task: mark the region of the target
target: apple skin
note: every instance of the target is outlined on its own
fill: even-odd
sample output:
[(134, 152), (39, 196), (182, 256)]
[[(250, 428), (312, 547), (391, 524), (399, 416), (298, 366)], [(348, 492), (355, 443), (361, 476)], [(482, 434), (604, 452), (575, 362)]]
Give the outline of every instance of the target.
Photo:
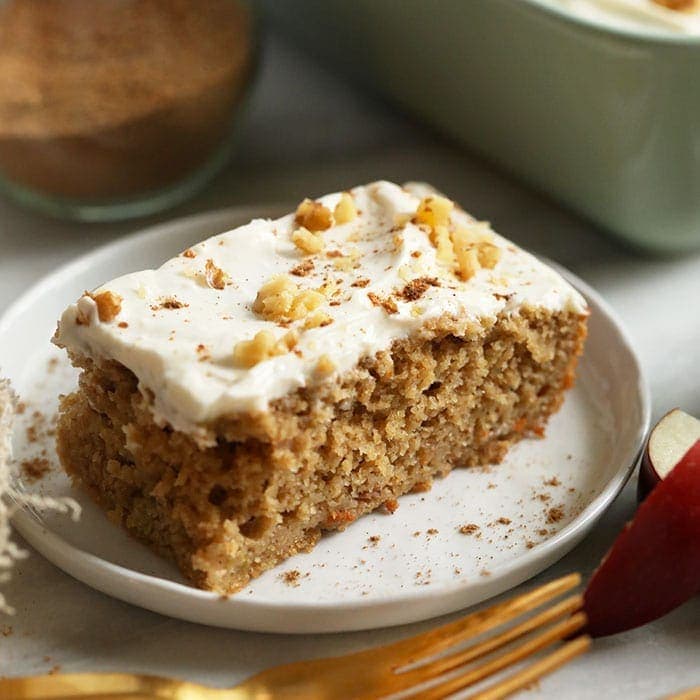
[(647, 623), (664, 615), (694, 596), (700, 594), (700, 440), (698, 440), (664, 480), (660, 481), (639, 508), (635, 516), (618, 537), (589, 582), (584, 595), (584, 610), (588, 618), (587, 633), (595, 637), (619, 633)]
[[(665, 414), (656, 424), (652, 429), (645, 445), (640, 463), (637, 488), (637, 498), (639, 502), (643, 501), (647, 496), (664, 477), (658, 470), (659, 465), (655, 465), (652, 459), (651, 452), (651, 444), (656, 432), (664, 429), (664, 424), (672, 420), (675, 414), (680, 414), (684, 417), (686, 421), (697, 423), (696, 419), (677, 408), (674, 408)], [(698, 437), (698, 430), (690, 428), (690, 440), (687, 444), (688, 448), (696, 441), (692, 437), (693, 433)]]

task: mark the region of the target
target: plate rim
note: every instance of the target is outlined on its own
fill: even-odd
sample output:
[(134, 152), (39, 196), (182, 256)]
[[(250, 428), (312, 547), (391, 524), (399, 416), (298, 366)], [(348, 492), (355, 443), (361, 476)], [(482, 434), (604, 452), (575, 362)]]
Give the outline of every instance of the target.
[[(43, 556), (66, 573), (95, 589), (140, 607), (173, 617), (201, 623), (201, 616), (187, 616), (186, 611), (175, 612), (167, 604), (159, 606), (135, 601), (133, 595), (120, 595), (108, 585), (94, 582), (102, 574), (119, 579), (148, 593), (167, 593), (168, 600), (171, 596), (197, 601), (198, 607), (216, 601), (218, 605), (241, 607), (244, 614), (269, 613), (306, 614), (327, 612), (369, 614), (389, 604), (404, 606), (457, 595), (462, 590), (478, 588), (481, 582), (449, 581), (430, 591), (398, 591), (389, 597), (346, 601), (316, 600), (299, 602), (257, 601), (233, 595), (223, 599), (219, 594), (142, 572), (111, 562), (72, 544), (46, 526), (41, 517), (24, 508), (13, 514), (12, 522), (19, 533)], [(485, 600), (505, 591), (541, 572), (563, 557), (582, 539), (618, 496), (634, 471), (643, 448), (651, 417), (651, 397), (641, 362), (625, 326), (612, 308), (595, 289), (564, 267), (550, 260), (543, 258), (600, 309), (612, 324), (618, 334), (621, 348), (628, 353), (636, 379), (635, 394), (638, 398), (641, 414), (634, 441), (630, 441), (629, 453), (598, 495), (567, 525), (535, 548), (523, 553), (493, 572), (499, 578), (483, 582), (483, 587), (491, 591), (479, 600)], [(32, 304), (34, 299), (64, 281), (67, 275), (80, 273), (97, 257), (117, 254), (122, 249), (130, 249), (141, 240), (165, 234), (172, 229), (211, 225), (214, 236), (216, 226), (223, 225), (222, 231), (236, 219), (253, 218), (285, 211), (282, 204), (273, 204), (229, 207), (177, 218), (149, 226), (89, 250), (43, 277), (15, 300), (0, 317), (0, 338), (7, 331), (7, 327)], [(331, 632), (378, 628), (429, 619), (427, 615), (419, 615), (414, 619), (402, 619), (393, 623), (329, 626), (316, 632)], [(203, 623), (227, 628), (279, 632), (285, 626), (249, 623), (236, 624), (227, 619), (217, 625), (216, 620)], [(95, 577), (89, 581), (78, 573), (86, 568), (94, 569)], [(453, 612), (461, 607), (450, 606)], [(448, 609), (435, 614), (447, 614)]]

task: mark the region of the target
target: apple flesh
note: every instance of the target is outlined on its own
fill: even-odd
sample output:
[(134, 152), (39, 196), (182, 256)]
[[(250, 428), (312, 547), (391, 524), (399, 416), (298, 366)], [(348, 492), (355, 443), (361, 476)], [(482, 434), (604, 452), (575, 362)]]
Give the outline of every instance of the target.
[(645, 501), (640, 505), (634, 518), (618, 537), (589, 582), (584, 595), (584, 610), (588, 617), (587, 632), (593, 636), (603, 636), (618, 633), (647, 623), (664, 615), (687, 600), (700, 593), (700, 440), (698, 440), (667, 475), (649, 494)]
[(689, 449), (700, 437), (700, 420), (677, 408), (664, 415), (651, 432), (644, 451), (639, 472), (638, 489), (638, 497), (641, 502), (659, 482), (666, 477)]

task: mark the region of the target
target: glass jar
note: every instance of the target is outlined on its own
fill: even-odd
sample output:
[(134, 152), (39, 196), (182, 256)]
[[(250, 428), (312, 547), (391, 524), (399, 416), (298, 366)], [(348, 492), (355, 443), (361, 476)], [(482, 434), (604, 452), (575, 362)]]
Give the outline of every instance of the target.
[(147, 214), (178, 203), (199, 188), (227, 161), (241, 104), (254, 71), (256, 48), (254, 21), (248, 3), (235, 0), (0, 0), (0, 189), (21, 202), (54, 215), (92, 221), (120, 219)]

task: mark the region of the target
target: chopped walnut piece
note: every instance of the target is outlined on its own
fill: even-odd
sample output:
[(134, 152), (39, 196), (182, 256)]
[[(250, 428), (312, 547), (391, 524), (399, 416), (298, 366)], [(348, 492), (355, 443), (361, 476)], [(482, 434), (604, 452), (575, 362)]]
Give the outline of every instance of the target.
[(485, 242), (480, 242), (478, 245), (478, 255), (479, 261), (482, 267), (488, 269), (493, 269), (500, 259), (501, 255), (501, 249), (497, 246), (491, 243)]
[(452, 238), (457, 265), (457, 275), (463, 280), (468, 280), (481, 268), (493, 269), (500, 258), (501, 252), (499, 247), (489, 241), (486, 232), (477, 228), (470, 229), (466, 228), (458, 228), (452, 232)]
[(95, 294), (89, 295), (97, 305), (98, 317), (101, 322), (111, 322), (121, 312), (121, 307), (122, 297), (115, 293), (108, 290)]
[(296, 211), (295, 220), (297, 224), (311, 232), (323, 231), (331, 227), (333, 223), (332, 211), (319, 202), (316, 202), (307, 198), (300, 203)]
[(459, 278), (464, 281), (468, 280), (475, 275), (480, 268), (478, 249), (472, 245), (463, 245), (457, 244), (455, 247), (455, 255), (457, 263), (456, 273)]
[(215, 264), (216, 263), (210, 257), (206, 262), (204, 275), (207, 286), (214, 289), (220, 290), (224, 289), (227, 284), (230, 284), (231, 280), (230, 276)]
[(450, 215), (454, 207), (454, 203), (445, 197), (434, 195), (422, 199), (416, 212), (415, 219), (416, 223), (422, 223), (426, 224), (433, 229), (439, 226), (448, 226), (450, 221)]
[(306, 259), (300, 263), (290, 270), (290, 274), (301, 277), (307, 276), (307, 275), (314, 270), (314, 262), (310, 259)]
[(198, 256), (197, 255), (197, 254), (193, 249), (189, 248), (181, 253), (182, 256), (188, 258), (192, 259)]
[(377, 306), (381, 306), (389, 314), (393, 314), (398, 312), (398, 307), (395, 301), (389, 297), (383, 298), (373, 292), (369, 292), (367, 295), (373, 305)]
[(287, 275), (280, 275), (273, 278), (260, 288), (253, 306), (253, 311), (265, 319), (280, 322), (289, 322), (303, 318), (316, 309), (325, 301), (324, 295), (317, 291), (306, 289), (300, 289)]
[(324, 242), (320, 234), (312, 232), (304, 227), (301, 227), (292, 232), (292, 240), (297, 247), (306, 254), (315, 254), (320, 252), (324, 247)]
[(244, 368), (249, 368), (265, 360), (288, 353), (296, 344), (298, 339), (296, 334), (291, 332), (287, 333), (278, 340), (271, 331), (264, 330), (257, 333), (252, 340), (239, 341), (234, 347), (233, 354), (234, 364)]
[(437, 249), (436, 257), (439, 263), (450, 265), (454, 264), (455, 256), (453, 243), (448, 229), (444, 226), (438, 226), (432, 231), (431, 240)]
[(343, 192), (339, 201), (334, 209), (333, 215), (336, 225), (341, 225), (349, 222), (353, 220), (358, 216), (352, 195), (347, 192)]
[(328, 314), (320, 310), (318, 310), (306, 317), (304, 324), (304, 329), (311, 329), (319, 327), (324, 327), (331, 324), (333, 320)]
[(336, 369), (335, 365), (327, 354), (323, 354), (319, 359), (316, 368), (316, 373), (323, 375), (327, 375), (333, 373)]

